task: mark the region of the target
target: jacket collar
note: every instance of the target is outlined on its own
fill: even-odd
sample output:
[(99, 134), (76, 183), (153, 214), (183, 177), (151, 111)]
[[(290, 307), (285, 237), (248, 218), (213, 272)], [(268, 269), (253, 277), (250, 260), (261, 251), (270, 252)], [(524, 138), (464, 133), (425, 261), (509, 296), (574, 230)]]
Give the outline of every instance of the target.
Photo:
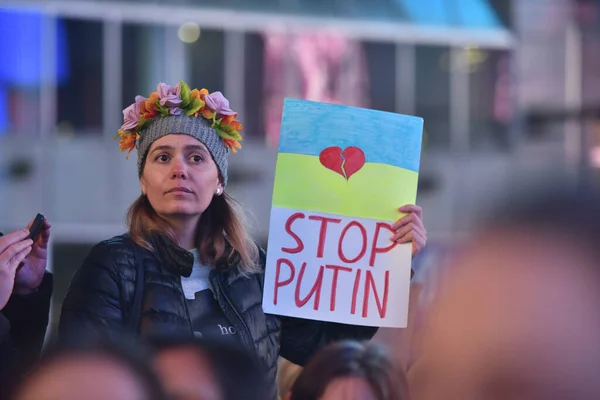
[[(157, 232), (152, 232), (148, 234), (148, 238), (154, 249), (154, 254), (165, 267), (177, 274), (184, 277), (190, 277), (192, 270), (194, 261), (194, 257), (192, 253), (182, 248), (167, 235)], [(222, 256), (216, 261), (215, 266), (217, 271), (223, 272), (229, 269), (230, 267), (238, 264), (240, 260), (237, 252), (232, 252), (232, 246), (226, 238), (225, 250)]]
[(192, 253), (182, 248), (174, 242), (171, 238), (164, 234), (157, 232), (152, 232), (148, 234), (148, 240), (152, 245), (154, 250), (154, 254), (165, 267), (173, 272), (185, 277), (190, 277), (192, 270), (194, 261), (194, 257)]

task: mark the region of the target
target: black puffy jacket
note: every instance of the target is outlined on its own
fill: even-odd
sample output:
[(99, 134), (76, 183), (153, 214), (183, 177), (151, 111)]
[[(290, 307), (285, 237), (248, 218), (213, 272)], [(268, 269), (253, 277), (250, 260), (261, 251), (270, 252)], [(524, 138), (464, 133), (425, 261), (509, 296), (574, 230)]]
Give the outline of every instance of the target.
[[(94, 247), (74, 276), (63, 304), (59, 327), (59, 336), (61, 341), (75, 340), (82, 335), (106, 334), (111, 335), (125, 332), (135, 295), (136, 264), (142, 263), (144, 274), (144, 287), (139, 331), (142, 336), (168, 333), (194, 336), (180, 277), (192, 271), (193, 255), (177, 246), (159, 245), (156, 252), (151, 252), (135, 244), (128, 235), (122, 235), (102, 242)], [(343, 339), (368, 340), (376, 333), (377, 328), (354, 326), (270, 315), (263, 312), (262, 303), (264, 273), (258, 273), (247, 276), (240, 273), (236, 263), (229, 265), (225, 259), (218, 262), (210, 277), (219, 304), (225, 315), (236, 329), (244, 345), (261, 359), (267, 371), (267, 381), (272, 400), (277, 398), (276, 375), (279, 355), (302, 367), (318, 349), (331, 342)], [(264, 271), (265, 253), (260, 251), (260, 267)]]

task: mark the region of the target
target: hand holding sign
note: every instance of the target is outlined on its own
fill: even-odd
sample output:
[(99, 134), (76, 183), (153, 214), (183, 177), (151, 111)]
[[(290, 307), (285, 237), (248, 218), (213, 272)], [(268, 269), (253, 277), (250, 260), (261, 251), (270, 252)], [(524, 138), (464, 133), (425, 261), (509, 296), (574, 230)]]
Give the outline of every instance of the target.
[(421, 118), (328, 104), (286, 99), (285, 103), (271, 214), (263, 302), (263, 310), (268, 313), (311, 319), (360, 325), (396, 327), (406, 326), (411, 269), (411, 256), (425, 246), (426, 233), (421, 220), (421, 209), (411, 205), (399, 208), (406, 216), (398, 220), (398, 204), (414, 204), (416, 196), (422, 127)]
[(392, 225), (392, 229), (397, 232), (390, 239), (400, 244), (405, 243), (412, 243), (412, 251), (413, 257), (421, 251), (426, 246), (427, 238), (427, 233), (422, 220), (422, 208), (415, 205), (406, 205), (399, 208), (399, 211), (408, 214), (397, 221)]

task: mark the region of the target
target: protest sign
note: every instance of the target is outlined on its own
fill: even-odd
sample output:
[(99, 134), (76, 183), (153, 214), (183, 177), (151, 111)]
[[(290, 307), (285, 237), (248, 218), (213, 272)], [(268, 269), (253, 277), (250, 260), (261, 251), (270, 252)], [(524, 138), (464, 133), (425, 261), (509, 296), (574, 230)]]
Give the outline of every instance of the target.
[(358, 108), (300, 100), (286, 99), (284, 105), (279, 151), (277, 160), (267, 253), (263, 308), (267, 313), (359, 325), (387, 327), (405, 327), (407, 322), (411, 258), (411, 245), (392, 242), (391, 224), (402, 216), (397, 209), (401, 206), (415, 203), (419, 168), (423, 122), (422, 118)]

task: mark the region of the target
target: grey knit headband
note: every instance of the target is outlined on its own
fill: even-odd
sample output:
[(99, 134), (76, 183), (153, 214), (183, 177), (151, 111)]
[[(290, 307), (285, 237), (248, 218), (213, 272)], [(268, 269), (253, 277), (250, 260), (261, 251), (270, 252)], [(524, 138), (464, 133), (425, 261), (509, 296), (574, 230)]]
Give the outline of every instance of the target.
[(140, 137), (137, 146), (138, 161), (137, 159), (138, 175), (141, 177), (143, 171), (142, 169), (148, 152), (152, 144), (160, 138), (170, 134), (185, 134), (194, 137), (205, 145), (210, 153), (221, 175), (223, 187), (227, 184), (228, 154), (229, 150), (224, 144), (223, 140), (210, 125), (209, 121), (203, 118), (191, 117), (184, 115), (157, 118), (149, 125), (140, 131)]
[(205, 89), (192, 89), (183, 81), (173, 87), (163, 82), (159, 83), (155, 92), (151, 93), (149, 97), (136, 96), (135, 103), (123, 110), (124, 122), (114, 139), (119, 138), (119, 146), (122, 152), (128, 151), (127, 156), (136, 148), (138, 153), (138, 176), (142, 176), (144, 164), (151, 144), (160, 138), (170, 134), (183, 134), (191, 136), (203, 143), (210, 153), (220, 173), (223, 187), (227, 184), (228, 155), (230, 151), (234, 153), (241, 148), (240, 142), (243, 138), (239, 131), (244, 128), (237, 120), (238, 113), (232, 110), (229, 105), (229, 101), (219, 91), (210, 93)]

